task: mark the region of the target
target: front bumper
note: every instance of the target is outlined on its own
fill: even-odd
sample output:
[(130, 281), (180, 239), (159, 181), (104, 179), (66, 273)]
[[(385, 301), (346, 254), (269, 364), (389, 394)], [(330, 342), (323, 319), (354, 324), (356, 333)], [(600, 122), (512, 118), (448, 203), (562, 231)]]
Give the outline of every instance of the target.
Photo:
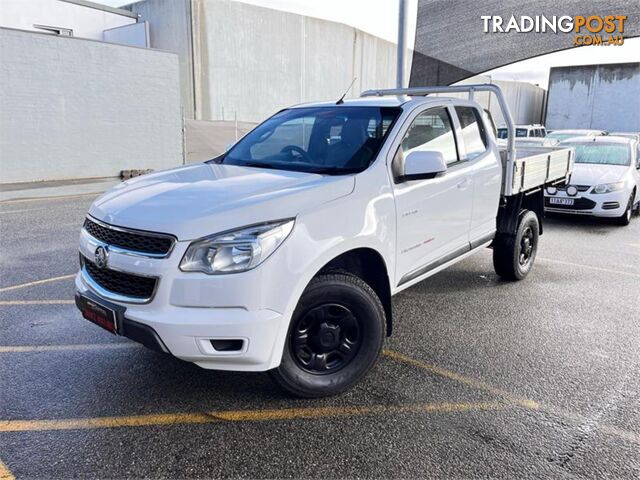
[[(150, 305), (123, 305), (106, 300), (92, 291), (79, 271), (75, 281), (76, 295), (88, 296), (109, 307), (117, 309), (123, 335), (156, 350), (167, 352), (183, 360), (192, 362), (204, 368), (223, 370), (250, 371), (263, 371), (276, 367), (280, 361), (280, 355), (276, 354), (277, 336), (283, 321), (283, 316), (272, 310), (249, 311), (242, 308), (196, 308), (169, 306), (155, 308)], [(231, 351), (219, 351), (214, 348), (213, 342), (219, 340), (241, 340), (241, 348)]]
[[(574, 196), (569, 196), (563, 191), (559, 191), (554, 195), (550, 195), (545, 192), (545, 211), (552, 212), (566, 213), (580, 215), (588, 215), (602, 217), (619, 217), (623, 215), (626, 209), (630, 194), (626, 189), (606, 194), (592, 194), (588, 192), (581, 192)], [(559, 205), (550, 203), (552, 198), (570, 199), (574, 199), (574, 205)]]

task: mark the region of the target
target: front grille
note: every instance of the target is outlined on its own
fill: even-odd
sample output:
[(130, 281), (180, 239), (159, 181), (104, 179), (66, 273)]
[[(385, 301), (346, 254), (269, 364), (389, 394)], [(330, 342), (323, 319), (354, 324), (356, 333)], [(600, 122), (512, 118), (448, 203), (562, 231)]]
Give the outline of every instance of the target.
[(82, 255), (83, 265), (86, 271), (93, 281), (106, 290), (120, 295), (141, 300), (146, 300), (152, 297), (156, 287), (157, 279), (153, 278), (145, 277), (117, 271), (106, 268), (101, 269)]
[(145, 254), (162, 255), (168, 254), (172, 247), (174, 240), (171, 236), (160, 234), (146, 233), (141, 233), (113, 228), (100, 224), (86, 218), (84, 224), (84, 228), (91, 236), (109, 245), (115, 246), (124, 249)]
[[(586, 185), (571, 185), (574, 186), (578, 191), (579, 192), (584, 192), (588, 191), (591, 187), (592, 186)], [(566, 191), (566, 190), (570, 185), (559, 185), (561, 186), (557, 186), (557, 190), (560, 191)]]
[(586, 198), (574, 198), (574, 205), (566, 205), (550, 204), (550, 197), (545, 197), (545, 207), (549, 208), (567, 210), (590, 210), (596, 207), (596, 202)]

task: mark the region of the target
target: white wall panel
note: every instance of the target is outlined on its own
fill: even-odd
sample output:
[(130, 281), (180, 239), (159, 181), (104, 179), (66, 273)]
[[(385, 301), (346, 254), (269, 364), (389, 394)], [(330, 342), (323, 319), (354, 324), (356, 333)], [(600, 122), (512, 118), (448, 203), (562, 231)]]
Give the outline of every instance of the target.
[(116, 176), (120, 170), (129, 168), (162, 169), (182, 163), (182, 127), (177, 56), (170, 53), (111, 44), (0, 28), (0, 183)]

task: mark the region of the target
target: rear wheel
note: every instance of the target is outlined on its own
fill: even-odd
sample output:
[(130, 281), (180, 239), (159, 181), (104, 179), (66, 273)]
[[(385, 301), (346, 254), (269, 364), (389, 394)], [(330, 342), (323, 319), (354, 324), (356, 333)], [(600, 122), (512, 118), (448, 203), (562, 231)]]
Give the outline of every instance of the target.
[(494, 268), (497, 274), (505, 279), (514, 280), (520, 280), (526, 277), (533, 265), (537, 251), (539, 235), (539, 222), (536, 214), (532, 211), (528, 211), (521, 216), (517, 231), (515, 235), (498, 234), (494, 240), (493, 249), (493, 258)]
[(631, 221), (633, 211), (633, 207), (634, 193), (632, 193), (628, 201), (628, 203), (624, 213), (619, 217), (616, 218), (615, 221), (618, 225), (627, 226)]
[(293, 315), (280, 366), (270, 372), (273, 379), (286, 390), (297, 396), (309, 398), (335, 395), (351, 387), (373, 367), (381, 351), (385, 333), (385, 314), (381, 302), (371, 287), (358, 277), (347, 274), (338, 273), (317, 276), (309, 285), (303, 294)]

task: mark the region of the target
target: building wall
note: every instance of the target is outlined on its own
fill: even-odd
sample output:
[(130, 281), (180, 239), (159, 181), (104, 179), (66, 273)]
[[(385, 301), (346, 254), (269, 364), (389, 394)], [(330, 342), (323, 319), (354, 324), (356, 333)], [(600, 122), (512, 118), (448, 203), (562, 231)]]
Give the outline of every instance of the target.
[(180, 108), (178, 62), (176, 54), (72, 38), (0, 28), (0, 140), (0, 183), (116, 176), (123, 168), (160, 169), (182, 164), (182, 122)]
[(548, 129), (572, 129), (576, 128), (640, 132), (640, 63), (625, 63), (623, 64), (609, 64), (552, 68), (550, 73), (549, 90), (546, 119)]
[(194, 118), (193, 62), (191, 24), (191, 0), (148, 0), (134, 3), (125, 7), (140, 16), (140, 21), (147, 21), (149, 25), (150, 47), (175, 53), (179, 56), (181, 88), (181, 100), (185, 118)]
[(345, 92), (352, 80), (357, 78), (348, 96), (357, 96), (364, 89), (376, 87), (392, 87), (395, 82), (396, 45), (346, 25), (227, 0), (193, 0), (194, 50), (196, 97), (196, 119), (225, 120), (259, 121), (288, 105), (311, 101), (338, 98)]
[(71, 29), (74, 37), (87, 38), (97, 40), (103, 40), (103, 31), (109, 29), (136, 23), (137, 19), (133, 16), (128, 16), (124, 10), (117, 14), (117, 9), (106, 8), (97, 4), (95, 8), (71, 1), (55, 0), (2, 0), (0, 8), (0, 27), (4, 27), (42, 32), (42, 30), (35, 28), (34, 24)]

